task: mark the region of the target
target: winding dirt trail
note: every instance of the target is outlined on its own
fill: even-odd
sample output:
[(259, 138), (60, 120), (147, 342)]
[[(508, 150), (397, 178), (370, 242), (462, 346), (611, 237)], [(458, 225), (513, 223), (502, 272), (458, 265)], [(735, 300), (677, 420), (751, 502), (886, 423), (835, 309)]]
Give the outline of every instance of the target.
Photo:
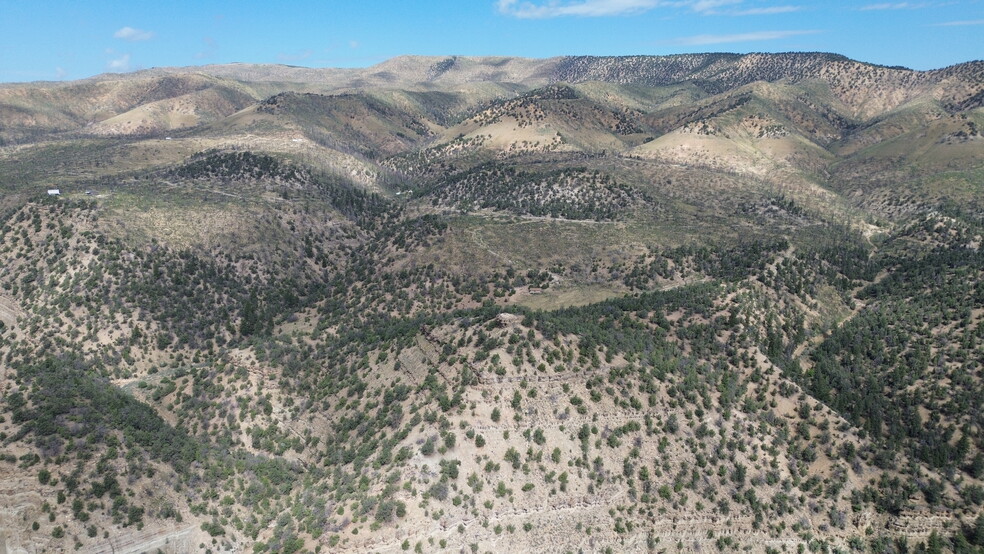
[(514, 261), (501, 253), (495, 251), (479, 236), (478, 229), (473, 228), (469, 230), (469, 233), (472, 237), (475, 243), (494, 257), (504, 262), (509, 265), (516, 265)]
[(0, 320), (9, 328), (14, 328), (17, 323), (17, 319), (25, 315), (16, 302), (11, 298), (4, 296), (0, 296)]
[(144, 552), (154, 552), (158, 550), (176, 553), (193, 551), (197, 545), (193, 545), (195, 526), (188, 526), (177, 530), (170, 530), (166, 529), (149, 532), (138, 533), (112, 538), (93, 547), (90, 552), (94, 554), (138, 554)]

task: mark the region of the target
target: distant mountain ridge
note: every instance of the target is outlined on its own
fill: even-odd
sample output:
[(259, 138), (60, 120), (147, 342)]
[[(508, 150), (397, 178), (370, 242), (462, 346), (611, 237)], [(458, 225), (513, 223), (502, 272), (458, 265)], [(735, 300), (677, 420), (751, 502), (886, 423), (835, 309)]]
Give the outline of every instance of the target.
[[(858, 116), (866, 119), (928, 93), (950, 111), (984, 106), (984, 61), (978, 60), (927, 71), (876, 65), (829, 53), (795, 52), (791, 53), (717, 53), (658, 56), (569, 56), (539, 59), (511, 57), (425, 56), (399, 56), (366, 68), (311, 68), (271, 64), (232, 64), (155, 68), (124, 74), (105, 74), (74, 82), (0, 85), (0, 112), (30, 110), (29, 102), (8, 100), (33, 88), (48, 91), (82, 86), (71, 95), (83, 99), (91, 89), (101, 103), (106, 103), (106, 93), (90, 88), (97, 83), (124, 82), (163, 79), (160, 84), (151, 83), (148, 88), (156, 92), (154, 100), (160, 100), (161, 91), (173, 91), (175, 96), (203, 86), (203, 79), (219, 86), (247, 87), (256, 101), (286, 90), (327, 94), (372, 89), (445, 90), (486, 83), (517, 85), (528, 89), (561, 82), (571, 83), (600, 82), (625, 85), (666, 86), (690, 82), (707, 94), (718, 94), (759, 81), (797, 83), (815, 81), (823, 83)], [(176, 77), (194, 83), (182, 86)]]
[[(103, 137), (161, 139), (169, 135), (235, 142), (259, 135), (296, 146), (303, 137), (347, 156), (376, 159), (467, 139), (501, 155), (520, 152), (617, 152), (621, 155), (664, 158), (695, 163), (694, 155), (704, 163), (720, 154), (718, 162), (737, 170), (776, 174), (767, 164), (791, 165), (810, 174), (836, 169), (846, 175), (866, 175), (868, 164), (900, 165), (899, 160), (921, 155), (932, 167), (951, 156), (976, 160), (977, 114), (984, 101), (984, 60), (927, 71), (872, 65), (835, 54), (806, 52), (775, 54), (690, 54), (667, 56), (573, 56), (539, 59), (509, 57), (399, 56), (367, 68), (309, 68), (281, 65), (233, 64), (150, 69), (127, 74), (109, 74), (66, 83), (37, 83), (0, 86), (0, 146), (43, 140)], [(368, 184), (378, 178), (377, 167), (357, 179)], [(832, 160), (857, 154), (850, 164), (833, 164)], [(346, 174), (365, 161), (343, 162)]]
[(447, 84), (482, 81), (511, 82), (534, 86), (555, 82), (577, 83), (591, 81), (657, 86), (696, 81), (716, 87), (716, 92), (757, 81), (825, 79), (838, 72), (865, 70), (900, 83), (937, 82), (951, 78), (982, 81), (984, 77), (984, 60), (975, 60), (942, 68), (922, 71), (896, 66), (885, 66), (854, 60), (839, 54), (816, 52), (791, 52), (787, 53), (713, 53), (666, 55), (596, 56), (565, 56), (549, 58), (448, 56), (399, 56), (365, 68), (310, 68), (290, 65), (237, 63), (183, 67), (163, 67), (122, 74), (101, 74), (85, 80), (102, 81), (175, 74), (200, 73), (216, 77), (252, 82), (297, 82), (329, 84), (340, 88), (415, 83), (438, 83)]

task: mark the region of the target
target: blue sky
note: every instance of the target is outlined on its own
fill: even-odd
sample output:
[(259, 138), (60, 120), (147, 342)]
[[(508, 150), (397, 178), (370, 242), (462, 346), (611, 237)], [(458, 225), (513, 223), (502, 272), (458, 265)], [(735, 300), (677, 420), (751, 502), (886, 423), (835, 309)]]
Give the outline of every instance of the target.
[(202, 1), (0, 0), (0, 82), (77, 79), (105, 72), (123, 72), (158, 66), (186, 66), (228, 62), (281, 63), (313, 67), (364, 67), (398, 55), (498, 55), (521, 56), (668, 54), (695, 52), (751, 52), (828, 51), (873, 63), (931, 69), (984, 57), (984, 0), (921, 1), (719, 0), (393, 0)]

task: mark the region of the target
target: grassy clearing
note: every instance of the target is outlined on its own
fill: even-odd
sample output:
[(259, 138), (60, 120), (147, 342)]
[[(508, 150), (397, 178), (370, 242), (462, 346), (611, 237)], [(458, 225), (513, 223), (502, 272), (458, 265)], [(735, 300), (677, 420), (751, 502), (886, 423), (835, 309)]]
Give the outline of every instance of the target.
[(558, 265), (584, 270), (599, 261), (614, 261), (632, 253), (641, 253), (644, 248), (632, 229), (621, 223), (580, 222), (542, 218), (525, 218), (472, 215), (455, 219), (445, 240), (425, 254), (429, 260), (456, 271), (474, 274), (500, 270), (510, 267), (517, 269), (543, 269)]
[(572, 307), (582, 306), (625, 295), (627, 292), (625, 288), (610, 284), (561, 286), (544, 290), (539, 294), (530, 294), (526, 293), (518, 295), (512, 299), (511, 304), (523, 306), (531, 309), (548, 311)]

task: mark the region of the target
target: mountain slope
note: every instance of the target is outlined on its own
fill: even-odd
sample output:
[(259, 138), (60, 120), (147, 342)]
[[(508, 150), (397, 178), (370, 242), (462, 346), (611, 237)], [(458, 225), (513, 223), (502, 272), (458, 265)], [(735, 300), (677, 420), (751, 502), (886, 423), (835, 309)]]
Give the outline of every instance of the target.
[(980, 61), (928, 72), (873, 66), (826, 53), (552, 58), (403, 57), (361, 70), (242, 65), (156, 69), (71, 83), (0, 86), (4, 146), (0, 151), (0, 468), (1, 551), (497, 552), (504, 551), (978, 552), (984, 545), (984, 423), (980, 412), (984, 290)]
[(96, 127), (95, 133), (130, 134), (152, 132), (173, 127), (164, 114), (170, 112), (185, 120), (176, 122), (179, 127), (228, 116), (256, 100), (246, 85), (202, 75), (186, 73), (182, 75), (114, 81), (91, 80), (65, 84), (36, 86), (28, 85), (10, 85), (0, 88), (0, 112), (3, 116), (0, 137), (4, 142), (20, 142), (53, 132), (74, 131), (85, 132), (88, 126), (116, 118), (109, 123)]

